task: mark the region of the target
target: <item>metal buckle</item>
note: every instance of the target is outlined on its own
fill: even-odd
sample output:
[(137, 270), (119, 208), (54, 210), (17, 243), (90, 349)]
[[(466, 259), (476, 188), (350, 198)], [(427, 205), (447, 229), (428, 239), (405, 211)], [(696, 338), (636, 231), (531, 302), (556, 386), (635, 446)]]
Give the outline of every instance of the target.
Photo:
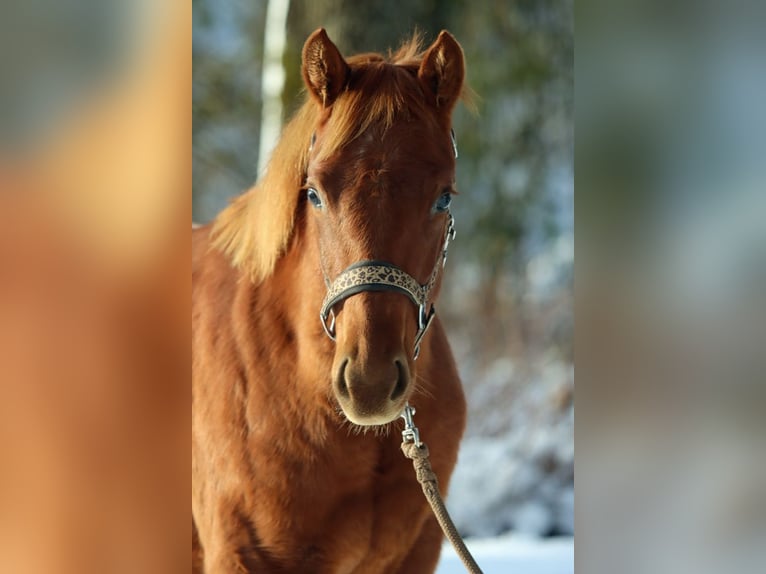
[(454, 218), (450, 212), (448, 223), (442, 255), (442, 267), (443, 269), (446, 265), (448, 253), (449, 243), (454, 240), (456, 235), (456, 229), (454, 223)]
[(451, 129), (450, 132), (451, 141), (454, 154), (454, 158), (457, 159), (458, 157), (458, 152), (455, 134), (454, 129)]

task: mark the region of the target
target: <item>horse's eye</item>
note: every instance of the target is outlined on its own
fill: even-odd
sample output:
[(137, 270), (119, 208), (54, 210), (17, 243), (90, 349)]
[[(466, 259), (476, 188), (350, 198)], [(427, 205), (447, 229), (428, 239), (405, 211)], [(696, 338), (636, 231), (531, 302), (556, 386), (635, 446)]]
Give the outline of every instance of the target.
[(323, 207), (323, 202), (316, 189), (312, 188), (308, 188), (306, 192), (308, 201), (315, 207), (319, 209)]
[(449, 209), (452, 199), (452, 195), (450, 191), (445, 192), (439, 197), (434, 206), (434, 211), (437, 213), (441, 213), (445, 212)]

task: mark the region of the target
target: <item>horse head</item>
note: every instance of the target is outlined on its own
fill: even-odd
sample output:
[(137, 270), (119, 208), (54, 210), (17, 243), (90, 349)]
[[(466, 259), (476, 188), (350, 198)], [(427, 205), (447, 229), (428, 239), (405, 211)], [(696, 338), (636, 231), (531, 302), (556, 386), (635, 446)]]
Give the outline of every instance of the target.
[(455, 189), (456, 148), (451, 133), (451, 113), (463, 90), (464, 66), (462, 48), (450, 34), (444, 31), (424, 53), (405, 47), (389, 61), (373, 53), (345, 59), (322, 28), (309, 36), (302, 51), (302, 73), (314, 110), (313, 132), (307, 140), (306, 175), (297, 209), (303, 210), (307, 240), (318, 246), (318, 264), (327, 289), (337, 297), (326, 299), (321, 313), (327, 332), (336, 341), (332, 366), (332, 391), (348, 420), (359, 425), (383, 425), (398, 417), (413, 391), (420, 338), (424, 335), (439, 287), (446, 246), (452, 231), (449, 208)]

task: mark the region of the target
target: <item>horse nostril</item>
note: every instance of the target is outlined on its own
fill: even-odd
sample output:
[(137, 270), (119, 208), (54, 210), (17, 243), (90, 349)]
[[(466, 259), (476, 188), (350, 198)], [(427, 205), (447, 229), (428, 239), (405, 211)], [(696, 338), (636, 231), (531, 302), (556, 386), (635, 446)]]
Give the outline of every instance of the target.
[(404, 393), (408, 385), (408, 376), (404, 366), (401, 361), (397, 360), (396, 359), (395, 364), (397, 366), (397, 370), (398, 374), (396, 383), (390, 397), (391, 400), (396, 400), (401, 397)]
[(348, 364), (348, 359), (345, 359), (342, 363), (339, 369), (337, 379), (337, 390), (340, 395), (345, 398), (349, 398), (349, 394), (348, 387), (346, 382), (345, 375), (346, 368)]

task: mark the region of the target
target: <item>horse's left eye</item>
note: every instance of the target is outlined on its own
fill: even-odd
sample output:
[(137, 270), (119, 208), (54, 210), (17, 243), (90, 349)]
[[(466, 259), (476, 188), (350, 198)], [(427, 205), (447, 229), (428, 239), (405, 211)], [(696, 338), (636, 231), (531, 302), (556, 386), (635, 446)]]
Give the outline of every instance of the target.
[(434, 211), (438, 213), (442, 213), (447, 211), (451, 205), (452, 197), (451, 192), (447, 191), (442, 194), (436, 202), (434, 206)]
[(316, 189), (312, 188), (308, 188), (306, 192), (307, 198), (312, 205), (316, 208), (323, 208), (323, 202)]

